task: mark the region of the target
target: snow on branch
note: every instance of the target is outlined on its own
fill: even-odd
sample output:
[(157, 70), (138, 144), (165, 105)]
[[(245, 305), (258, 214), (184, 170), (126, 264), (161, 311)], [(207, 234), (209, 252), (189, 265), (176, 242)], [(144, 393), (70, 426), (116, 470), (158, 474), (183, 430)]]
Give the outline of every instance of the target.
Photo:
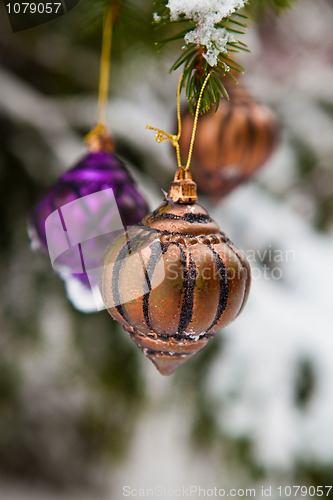
[[(233, 33), (228, 30), (224, 27), (217, 26), (223, 19), (228, 17), (240, 8), (244, 7), (246, 0), (169, 0), (166, 6), (170, 12), (170, 21), (176, 21), (182, 19), (186, 19), (194, 22), (196, 26), (194, 30), (189, 31), (184, 38), (186, 44), (192, 43), (199, 44), (206, 47), (206, 51), (203, 55), (211, 67), (218, 63), (218, 57), (221, 52), (227, 53), (227, 43), (237, 41)], [(155, 15), (155, 21), (159, 17)]]

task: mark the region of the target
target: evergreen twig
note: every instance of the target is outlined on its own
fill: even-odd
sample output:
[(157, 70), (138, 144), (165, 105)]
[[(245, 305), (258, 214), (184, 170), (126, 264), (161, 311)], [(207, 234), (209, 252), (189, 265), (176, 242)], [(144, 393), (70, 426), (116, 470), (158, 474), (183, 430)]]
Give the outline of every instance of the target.
[[(230, 34), (235, 41), (228, 41), (225, 46), (226, 52), (221, 50), (215, 42), (214, 47), (220, 52), (215, 65), (211, 66), (205, 58), (206, 49), (205, 45), (198, 45), (194, 43), (188, 43), (182, 47), (183, 51), (172, 66), (170, 72), (182, 67), (184, 76), (182, 86), (185, 90), (191, 112), (196, 106), (200, 90), (207, 75), (211, 72), (211, 76), (203, 94), (201, 112), (205, 112), (214, 104), (218, 108), (221, 98), (229, 96), (224, 84), (229, 78), (237, 83), (235, 74), (244, 72), (244, 68), (235, 61), (234, 54), (242, 51), (250, 52), (245, 43), (238, 39), (244, 34), (247, 27), (246, 21), (248, 16), (257, 17), (271, 7), (277, 14), (293, 5), (297, 0), (249, 0), (242, 12), (237, 11), (214, 25), (218, 29), (224, 29), (226, 33)], [(167, 0), (155, 0), (155, 19), (159, 22), (155, 23), (160, 30), (166, 31), (174, 30), (173, 34), (162, 38), (157, 44), (160, 49), (177, 40), (183, 40), (186, 35), (197, 27), (193, 20), (186, 19), (184, 15), (175, 20), (171, 19)]]
[[(233, 35), (236, 41), (229, 41), (226, 45), (227, 52), (220, 52), (215, 66), (211, 66), (205, 58), (206, 46), (190, 43), (183, 46), (183, 51), (172, 66), (170, 72), (182, 67), (184, 76), (182, 86), (185, 90), (191, 112), (195, 109), (201, 89), (207, 75), (211, 72), (211, 76), (203, 94), (201, 108), (201, 112), (205, 112), (210, 109), (211, 105), (215, 104), (217, 109), (220, 103), (220, 99), (224, 97), (229, 98), (223, 80), (229, 78), (236, 81), (234, 74), (236, 72), (243, 73), (244, 69), (235, 60), (232, 54), (242, 51), (249, 51), (246, 45), (238, 40), (238, 37), (244, 33), (247, 26), (245, 23), (246, 19), (245, 15), (237, 12), (215, 24), (215, 27), (224, 29)], [(161, 30), (165, 28), (170, 29), (171, 25), (177, 29), (179, 24), (180, 30), (168, 37), (162, 38), (157, 44), (160, 50), (171, 42), (179, 40), (183, 40), (185, 35), (197, 27), (193, 21), (181, 17), (175, 21), (170, 19), (170, 12), (167, 6), (167, 0), (159, 0), (155, 2), (155, 10), (159, 21), (156, 26)]]

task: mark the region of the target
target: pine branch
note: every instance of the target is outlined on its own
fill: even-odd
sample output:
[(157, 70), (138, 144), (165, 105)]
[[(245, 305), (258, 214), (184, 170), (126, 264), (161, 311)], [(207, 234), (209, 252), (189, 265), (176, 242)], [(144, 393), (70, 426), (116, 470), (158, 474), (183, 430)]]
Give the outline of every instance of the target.
[[(247, 27), (246, 20), (248, 16), (255, 17), (262, 15), (270, 9), (280, 13), (294, 5), (298, 0), (234, 0), (234, 2), (212, 2), (212, 13), (207, 12), (207, 3), (203, 3), (203, 8), (195, 10), (188, 0), (184, 0), (183, 4), (172, 0), (156, 0), (154, 19), (158, 29), (174, 33), (170, 36), (164, 37), (158, 43), (160, 49), (175, 41), (180, 40), (186, 43), (182, 46), (183, 51), (172, 66), (171, 72), (183, 66), (184, 77), (182, 85), (185, 89), (191, 112), (197, 103), (201, 87), (207, 75), (211, 73), (210, 79), (204, 91), (201, 112), (206, 112), (214, 103), (218, 108), (221, 98), (228, 96), (224, 83), (229, 77), (236, 82), (235, 75), (239, 72), (243, 74), (244, 70), (234, 59), (234, 53), (245, 51), (249, 52), (248, 48), (240, 39)], [(222, 17), (219, 21), (215, 22), (218, 15)], [(239, 10), (244, 6), (244, 10)]]
[(211, 25), (212, 37), (206, 45), (200, 42), (200, 38), (197, 34), (199, 25), (198, 16), (194, 15), (192, 19), (186, 19), (185, 15), (181, 15), (176, 19), (172, 19), (167, 4), (168, 0), (160, 0), (155, 3), (155, 13), (154, 18), (160, 30), (176, 30), (174, 34), (157, 42), (160, 49), (172, 42), (185, 39), (185, 45), (181, 54), (172, 66), (170, 72), (182, 67), (184, 76), (181, 88), (185, 88), (190, 110), (193, 111), (196, 106), (201, 88), (207, 75), (212, 74), (204, 91), (201, 106), (201, 112), (206, 112), (214, 103), (218, 109), (221, 98), (229, 97), (223, 81), (229, 78), (235, 81), (235, 73), (245, 71), (235, 60), (232, 54), (242, 51), (248, 51), (247, 46), (238, 39), (244, 34), (247, 27), (245, 15), (236, 12)]
[[(153, 32), (151, 20), (154, 11), (154, 23), (160, 33), (160, 40), (157, 44), (161, 49), (172, 43), (181, 43), (182, 51), (173, 65), (171, 71), (182, 68), (184, 75), (182, 86), (185, 90), (190, 109), (193, 110), (196, 106), (201, 87), (207, 75), (211, 72), (211, 77), (204, 91), (202, 102), (201, 112), (206, 112), (214, 103), (217, 108), (222, 97), (228, 98), (226, 86), (229, 79), (236, 81), (236, 73), (243, 73), (244, 69), (235, 61), (235, 53), (242, 51), (249, 51), (247, 47), (240, 39), (247, 27), (246, 22), (248, 16), (257, 17), (270, 8), (279, 13), (291, 6), (298, 0), (250, 0), (243, 12), (240, 8), (248, 0), (231, 0), (231, 2), (212, 2), (212, 13), (194, 11), (190, 1), (177, 2), (173, 0), (155, 0), (154, 4), (149, 0), (93, 0), (83, 0), (89, 10), (89, 17), (97, 19), (101, 22), (103, 9), (108, 5), (113, 4), (118, 12), (114, 28), (113, 56), (117, 58), (126, 51), (126, 47), (144, 42), (150, 45), (153, 39)], [(225, 5), (233, 5), (235, 9), (227, 11)], [(177, 5), (176, 12), (170, 10), (172, 5)]]
[(85, 31), (90, 31), (94, 32), (101, 31), (104, 11), (111, 4), (114, 11), (113, 42), (113, 53), (112, 58), (116, 59), (123, 56), (130, 46), (138, 44), (145, 44), (151, 47), (155, 41), (154, 34), (154, 30), (152, 25), (153, 5), (151, 0), (122, 0), (81, 0), (81, 5), (83, 12), (82, 26)]

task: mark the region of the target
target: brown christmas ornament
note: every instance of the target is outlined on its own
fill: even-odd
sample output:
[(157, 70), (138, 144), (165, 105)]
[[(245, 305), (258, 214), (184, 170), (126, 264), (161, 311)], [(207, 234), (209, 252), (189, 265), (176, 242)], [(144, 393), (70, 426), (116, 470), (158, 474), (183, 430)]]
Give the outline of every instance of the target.
[[(250, 178), (257, 170), (261, 168), (271, 155), (277, 142), (278, 130), (277, 122), (271, 110), (265, 106), (256, 102), (241, 82), (237, 84), (233, 82), (227, 86), (230, 100), (223, 99), (217, 111), (212, 109), (202, 116), (198, 124), (196, 142), (194, 146), (191, 168), (192, 175), (200, 190), (212, 199), (212, 201), (217, 201), (236, 187)], [(186, 155), (189, 149), (193, 124), (193, 116), (187, 110), (182, 116), (183, 127), (179, 143), (181, 154)]]
[(162, 374), (170, 374), (181, 364), (203, 348), (216, 332), (235, 319), (243, 308), (248, 295), (250, 284), (250, 267), (245, 257), (220, 230), (204, 208), (197, 203), (196, 185), (191, 179), (190, 173), (181, 167), (177, 173), (165, 200), (155, 211), (144, 218), (140, 226), (131, 229), (110, 246), (104, 258), (103, 274), (101, 278), (101, 292), (108, 311), (114, 319), (120, 322), (134, 341)]

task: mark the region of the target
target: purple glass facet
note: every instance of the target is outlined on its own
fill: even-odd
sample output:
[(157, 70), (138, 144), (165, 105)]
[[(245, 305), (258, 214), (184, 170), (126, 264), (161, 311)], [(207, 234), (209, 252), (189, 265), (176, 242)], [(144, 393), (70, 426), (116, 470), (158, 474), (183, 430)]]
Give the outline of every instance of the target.
[[(138, 191), (131, 175), (122, 161), (113, 154), (102, 151), (89, 153), (74, 167), (60, 176), (58, 180), (33, 209), (31, 220), (34, 234), (42, 248), (50, 250), (50, 244), (56, 246), (66, 237), (69, 243), (68, 250), (62, 253), (54, 264), (63, 268), (74, 277), (80, 280), (84, 285), (89, 286), (89, 281), (86, 270), (98, 267), (105, 248), (112, 240), (116, 233), (124, 227), (138, 224), (149, 211), (147, 203)], [(55, 223), (50, 226), (48, 217), (55, 212)], [(95, 192), (97, 196), (90, 196)]]

